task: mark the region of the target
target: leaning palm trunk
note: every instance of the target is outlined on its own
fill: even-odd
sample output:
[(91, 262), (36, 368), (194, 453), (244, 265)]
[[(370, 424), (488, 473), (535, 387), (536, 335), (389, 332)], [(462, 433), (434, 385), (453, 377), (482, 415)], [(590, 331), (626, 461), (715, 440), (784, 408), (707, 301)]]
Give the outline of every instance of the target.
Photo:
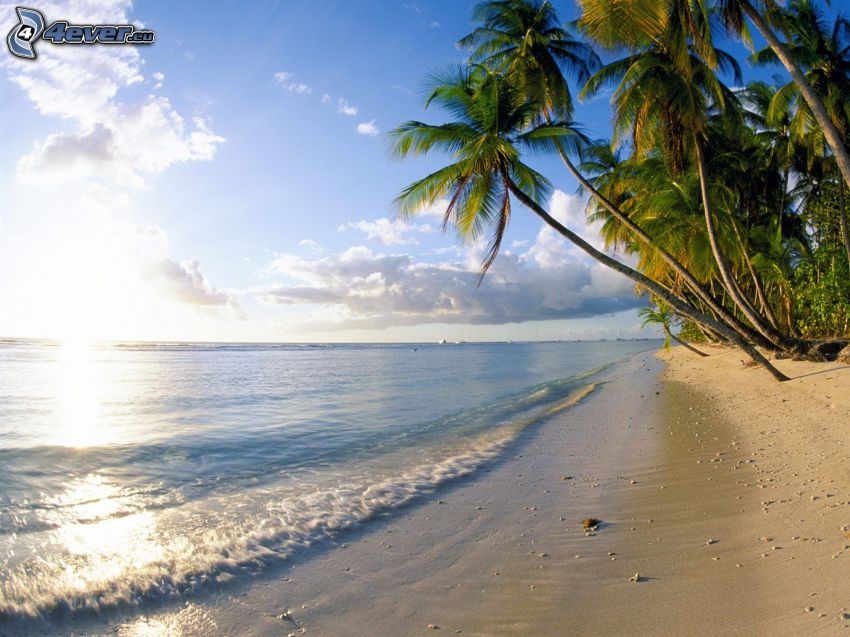
[(760, 280), (753, 266), (746, 247), (741, 237), (736, 224), (733, 223), (732, 226), (739, 246), (755, 290), (757, 298), (766, 317), (773, 329), (779, 330), (779, 325), (774, 312), (767, 298)]
[(843, 241), (848, 262), (848, 266), (850, 266), (850, 228), (848, 228), (848, 222), (846, 208), (846, 202), (844, 188), (844, 184), (839, 181), (839, 211), (840, 225)]
[(702, 357), (707, 357), (707, 354), (697, 349), (688, 343), (679, 338), (673, 334), (669, 327), (665, 326), (664, 330), (668, 337), (670, 338), (690, 351)]
[[(740, 335), (744, 339), (760, 347), (771, 350), (775, 349), (774, 344), (758, 332), (727, 311), (721, 304), (715, 302), (715, 304), (723, 309), (723, 314), (718, 314), (712, 306), (707, 305), (690, 283), (686, 282), (686, 289), (692, 293), (693, 299), (685, 298), (689, 303), (703, 312), (712, 315), (719, 321), (728, 325)], [(710, 295), (715, 299), (713, 290)], [(718, 334), (714, 334), (714, 338), (719, 338)], [(700, 288), (707, 293), (704, 288)]]
[(724, 341), (723, 337), (717, 333), (711, 330), (705, 326), (698, 323), (694, 323), (694, 324), (707, 341), (722, 342)]
[(621, 223), (637, 238), (645, 245), (656, 252), (685, 282), (688, 287), (708, 306), (718, 319), (729, 325), (744, 338), (752, 340), (763, 340), (762, 344), (766, 346), (772, 346), (773, 342), (759, 333), (755, 333), (728, 311), (709, 293), (702, 286), (691, 273), (675, 257), (660, 246), (639, 226), (635, 223), (589, 182), (573, 163), (559, 142), (557, 147), (563, 163), (583, 188), (587, 190), (609, 213)]
[(752, 5), (748, 0), (742, 0), (741, 5), (744, 12), (750, 19), (796, 83), (803, 97), (811, 110), (812, 114), (822, 130), (835, 158), (840, 171), (846, 184), (850, 188), (850, 157), (839, 132), (834, 124), (820, 98), (805, 77), (804, 73), (794, 61), (786, 45), (780, 41), (764, 18)]
[(741, 292), (729, 265), (719, 246), (711, 206), (706, 169), (706, 164), (701, 140), (695, 132), (694, 137), (696, 160), (707, 232), (710, 246), (727, 293), (734, 304), (757, 331), (779, 348), (792, 352), (800, 354), (804, 353), (804, 348), (798, 340), (785, 336), (764, 322)]
[(579, 236), (564, 226), (511, 181), (509, 187), (511, 192), (525, 205), (536, 214), (547, 224), (572, 243), (596, 260), (645, 288), (667, 303), (681, 314), (692, 320), (703, 324), (722, 335), (742, 349), (755, 361), (766, 369), (780, 382), (790, 379), (769, 362), (765, 356), (728, 326), (700, 312), (683, 301), (663, 286), (639, 272), (623, 264), (604, 253), (596, 249)]

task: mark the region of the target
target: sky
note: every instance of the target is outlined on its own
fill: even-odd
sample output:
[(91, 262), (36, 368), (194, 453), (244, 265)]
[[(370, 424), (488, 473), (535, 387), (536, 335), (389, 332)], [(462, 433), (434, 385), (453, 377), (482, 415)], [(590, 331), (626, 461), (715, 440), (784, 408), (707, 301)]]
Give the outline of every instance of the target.
[[(567, 244), (517, 204), (501, 253), (480, 288), (477, 284), (483, 249), (442, 231), (440, 202), (408, 224), (394, 219), (393, 199), (404, 186), (442, 165), (439, 156), (400, 162), (391, 159), (387, 132), (407, 119), (446, 122), (446, 113), (421, 108), (426, 74), (466, 59), (454, 43), (471, 30), (471, 2), (463, 0), (292, 0), (232, 3), (105, 0), (31, 2), (47, 19), (82, 24), (135, 24), (156, 31), (156, 43), (149, 46), (58, 46), (39, 41), (35, 62), (0, 53), (0, 337), (137, 340), (348, 342), (352, 341), (521, 340), (654, 336), (656, 332), (640, 330), (633, 285)], [(599, 246), (598, 228), (587, 222), (574, 179), (555, 161), (534, 159), (531, 163), (556, 185), (549, 207), (557, 218)], [(608, 96), (603, 94), (577, 106), (576, 117), (594, 136), (610, 136)], [(13, 3), (0, 2), (0, 34), (4, 36), (17, 22)], [(555, 2), (564, 21), (578, 17), (574, 3)], [(747, 50), (731, 42), (732, 52), (743, 61)], [(767, 73), (744, 68), (748, 79)]]

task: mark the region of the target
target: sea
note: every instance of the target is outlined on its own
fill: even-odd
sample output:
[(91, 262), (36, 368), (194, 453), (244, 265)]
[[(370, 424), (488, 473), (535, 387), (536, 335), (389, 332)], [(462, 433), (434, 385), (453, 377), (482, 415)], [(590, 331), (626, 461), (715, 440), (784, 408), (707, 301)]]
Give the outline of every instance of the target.
[(0, 340), (0, 624), (52, 620), (142, 605), (149, 601), (189, 597), (323, 549), (347, 531), (395, 513), (450, 481), (473, 478), (482, 467), (498, 459), (523, 431), (572, 406), (592, 391), (600, 391), (600, 377), (608, 367), (659, 345), (655, 341), (319, 345), (132, 343), (69, 344), (47, 341)]

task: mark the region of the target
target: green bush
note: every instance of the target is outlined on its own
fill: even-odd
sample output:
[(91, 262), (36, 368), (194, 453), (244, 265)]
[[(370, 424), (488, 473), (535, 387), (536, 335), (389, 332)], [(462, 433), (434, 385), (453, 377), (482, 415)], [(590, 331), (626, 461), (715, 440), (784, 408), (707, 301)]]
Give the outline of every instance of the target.
[(794, 273), (794, 314), (797, 327), (801, 335), (806, 338), (822, 338), (847, 337), (850, 333), (850, 273), (843, 249), (828, 247), (820, 247), (811, 256), (799, 264)]
[(708, 343), (708, 340), (703, 332), (690, 320), (686, 320), (682, 322), (681, 327), (678, 333), (678, 337), (685, 342), (704, 343)]

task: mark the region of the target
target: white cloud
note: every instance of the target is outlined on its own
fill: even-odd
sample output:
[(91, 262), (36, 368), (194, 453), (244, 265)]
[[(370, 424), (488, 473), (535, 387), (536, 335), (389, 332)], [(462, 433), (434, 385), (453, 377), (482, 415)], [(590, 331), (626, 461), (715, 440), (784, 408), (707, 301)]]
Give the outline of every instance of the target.
[(120, 264), (104, 264), (108, 268), (113, 268), (117, 265), (122, 277), (129, 279), (136, 277), (145, 283), (144, 288), (151, 288), (157, 299), (175, 302), (213, 311), (219, 308), (227, 308), (228, 314), (243, 318), (242, 310), (235, 294), (213, 287), (201, 271), (199, 262), (195, 260), (178, 262), (171, 257), (167, 232), (157, 224), (144, 226), (105, 218), (103, 226), (98, 229), (99, 241), (110, 244), (115, 250), (119, 250), (123, 258)]
[(273, 304), (322, 306), (309, 319), (312, 328), (379, 328), (391, 326), (436, 323), (504, 324), (538, 320), (577, 318), (606, 314), (636, 307), (641, 303), (633, 296), (631, 284), (622, 278), (610, 275), (599, 265), (576, 264), (554, 268), (540, 268), (519, 256), (503, 254), (499, 257), (482, 285), (478, 287), (478, 271), (465, 261), (430, 263), (419, 262), (407, 254), (376, 254), (363, 247), (355, 247), (339, 255), (315, 260), (300, 259), (291, 255), (278, 255), (269, 270), (290, 279), (292, 283), (251, 290), (261, 301)]
[(387, 218), (380, 218), (374, 221), (363, 221), (351, 222), (338, 226), (337, 230), (341, 232), (350, 229), (356, 229), (366, 233), (367, 239), (377, 241), (385, 245), (394, 245), (415, 244), (419, 242), (415, 239), (404, 235), (411, 233), (429, 233), (435, 231), (429, 224), (412, 224), (399, 220), (391, 220)]
[(324, 104), (330, 103), (332, 100), (331, 96), (329, 94), (325, 93), (322, 97), (320, 101)]
[(317, 252), (323, 250), (319, 243), (314, 240), (310, 239), (304, 239), (299, 242), (300, 247), (301, 246)]
[(294, 74), (286, 71), (281, 71), (274, 73), (274, 81), (286, 90), (290, 92), (301, 94), (308, 94), (312, 93), (312, 88), (304, 83), (293, 81)]
[[(550, 198), (549, 210), (554, 218), (578, 234), (599, 250), (604, 250), (604, 240), (600, 237), (601, 222), (588, 222), (585, 212), (586, 200), (579, 196), (556, 190)], [(567, 242), (553, 229), (544, 224), (539, 231), (534, 244), (528, 251), (527, 257), (536, 261), (541, 267), (555, 267), (577, 259), (588, 258), (581, 249)]]
[[(212, 132), (209, 122), (195, 117), (189, 125), (166, 98), (149, 95), (140, 102), (123, 101), (122, 91), (144, 81), (141, 72), (144, 62), (137, 47), (51, 46), (41, 43), (37, 63), (26, 64), (7, 56), (1, 64), (13, 84), (19, 86), (40, 114), (58, 118), (66, 123), (62, 130), (49, 135), (18, 161), (17, 176), (20, 181), (44, 183), (45, 178), (57, 180), (87, 178), (110, 181), (112, 185), (142, 187), (146, 174), (158, 173), (174, 163), (210, 160), (223, 138)], [(128, 23), (127, 12), (133, 4), (128, 1), (87, 0), (87, 2), (45, 3), (38, 7), (49, 16), (59, 15), (72, 21), (86, 24), (106, 22)], [(0, 9), (2, 20), (0, 27), (5, 33), (11, 26), (8, 22), (15, 12), (5, 4)], [(165, 76), (154, 72), (151, 77), (159, 83)]]
[(217, 145), (225, 140), (211, 131), (203, 119), (195, 118), (191, 129), (171, 106), (168, 98), (149, 96), (143, 104), (121, 104), (120, 108), (108, 109), (102, 113), (102, 120), (76, 133), (58, 133), (50, 135), (42, 142), (37, 142), (31, 152), (20, 159), (17, 165), (17, 177), (20, 182), (41, 183), (47, 178), (60, 182), (78, 178), (107, 179), (116, 186), (143, 187), (145, 174), (158, 173), (176, 163), (192, 161), (209, 161), (214, 157)]
[(358, 108), (355, 106), (350, 104), (347, 100), (343, 98), (339, 98), (337, 102), (337, 109), (339, 113), (349, 116), (356, 116), (358, 113)]
[[(312, 328), (374, 328), (432, 323), (502, 324), (538, 320), (580, 318), (612, 313), (637, 307), (642, 302), (633, 295), (633, 283), (578, 252), (543, 228), (527, 250), (518, 253), (504, 252), (496, 260), (480, 288), (478, 284), (482, 252), (480, 247), (468, 246), (453, 260), (426, 263), (409, 254), (378, 254), (362, 246), (351, 248), (340, 254), (319, 258), (306, 258), (289, 254), (278, 254), (266, 270), (266, 275), (283, 282), (248, 291), (266, 303), (292, 306), (305, 305), (315, 308), (305, 319)], [(392, 245), (411, 243), (397, 223), (385, 219), (374, 222), (355, 222), (341, 227), (361, 229), (371, 238)], [(589, 230), (584, 221), (573, 217), (584, 203), (577, 197), (556, 192), (551, 202), (554, 213), (582, 231)]]
[[(214, 316), (242, 313), (235, 294), (215, 288), (207, 282), (196, 261), (178, 261), (171, 256), (165, 231), (156, 226), (139, 226), (129, 221), (134, 190), (147, 186), (147, 179), (178, 163), (212, 160), (224, 139), (214, 132), (208, 119), (181, 115), (168, 98), (139, 91), (145, 62), (142, 47), (70, 46), (60, 47), (38, 42), (38, 61), (26, 64), (9, 56), (0, 57), (0, 69), (54, 129), (17, 160), (16, 175), (22, 201), (35, 195), (54, 197), (61, 193), (62, 206), (51, 212), (49, 230), (18, 210), (17, 228), (33, 256), (24, 253), (5, 265), (16, 269), (23, 297), (13, 288), (0, 288), (4, 294), (14, 295), (31, 318), (54, 313), (52, 331), (66, 322), (64, 314), (78, 314), (80, 318), (97, 322), (106, 330), (117, 329), (147, 312), (155, 322), (159, 303), (194, 314), (187, 305)], [(61, 18), (80, 24), (140, 23), (127, 15), (133, 4), (128, 0), (78, 0), (60, 3), (47, 1), (37, 5), (49, 19)], [(15, 14), (11, 4), (0, 4), (0, 31), (8, 33)], [(156, 90), (166, 78), (160, 71), (148, 74)], [(70, 180), (74, 188), (60, 188)]]
[(241, 316), (241, 310), (238, 303), (232, 295), (212, 288), (200, 270), (200, 265), (198, 261), (186, 261), (179, 263), (169, 259), (161, 259), (152, 264), (148, 271), (148, 276), (161, 284), (164, 290), (173, 300), (195, 306), (227, 306), (232, 308)]
[(370, 136), (375, 136), (379, 135), (380, 131), (375, 124), (375, 120), (373, 118), (372, 120), (358, 124), (356, 128), (358, 134)]

